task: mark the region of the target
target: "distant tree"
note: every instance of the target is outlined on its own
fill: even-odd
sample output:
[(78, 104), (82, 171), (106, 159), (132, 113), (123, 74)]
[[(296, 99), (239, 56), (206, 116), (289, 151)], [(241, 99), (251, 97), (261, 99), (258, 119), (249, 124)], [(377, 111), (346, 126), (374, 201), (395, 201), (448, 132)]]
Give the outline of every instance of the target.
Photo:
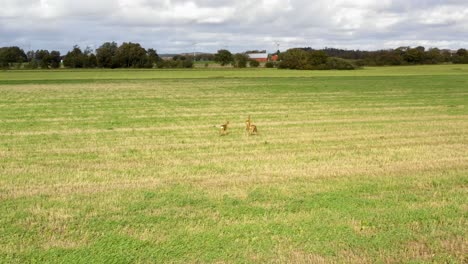
[(281, 61), (278, 66), (279, 68), (296, 69), (310, 69), (312, 68), (310, 64), (309, 63), (309, 55), (308, 51), (302, 50), (304, 49), (295, 48), (294, 49), (290, 49), (285, 52), (281, 53), (280, 57)]
[(191, 59), (184, 56), (175, 56), (171, 59), (173, 60), (159, 60), (157, 63), (157, 67), (160, 68), (192, 68), (193, 66), (193, 62)]
[(437, 64), (443, 62), (444, 60), (443, 56), (441, 52), (438, 48), (430, 48), (426, 53), (424, 64)]
[(266, 62), (265, 65), (266, 68), (271, 68), (275, 67), (275, 63), (271, 62)]
[(419, 47), (408, 49), (406, 53), (404, 55), (404, 60), (410, 64), (421, 64), (424, 62), (425, 56), (425, 48), (421, 46), (417, 46)]
[(186, 60), (187, 58), (186, 56), (180, 55), (176, 55), (174, 56), (173, 56), (172, 60), (175, 61), (179, 61)]
[(96, 55), (97, 65), (98, 67), (107, 68), (116, 68), (120, 66), (117, 57), (117, 52), (118, 48), (117, 43), (113, 42), (107, 42), (103, 44), (97, 49), (96, 50)]
[(34, 57), (29, 63), (28, 67), (31, 69), (37, 69), (39, 66), (38, 62)]
[(156, 50), (150, 48), (150, 49), (147, 50), (147, 55), (148, 59), (147, 64), (147, 68), (151, 68), (158, 63), (161, 59), (157, 53)]
[(466, 49), (460, 48), (462, 49), (458, 49), (456, 53), (457, 56), (464, 57), (468, 55), (468, 51)]
[(35, 59), (35, 51), (31, 50), (26, 53), (27, 59), (28, 62), (33, 61), (31, 60)]
[(0, 48), (0, 68), (8, 68), (9, 66), (9, 64), (6, 53), (7, 53), (6, 48)]
[(468, 62), (468, 51), (465, 49), (460, 49), (454, 54), (453, 59), (453, 63), (458, 64), (467, 64)]
[(133, 43), (129, 42), (128, 43), (124, 42), (117, 50), (117, 56), (120, 66), (120, 67), (131, 68), (143, 68), (147, 61), (147, 53), (145, 49), (141, 47), (141, 45), (137, 43)]
[[(93, 51), (88, 45), (84, 50), (81, 57), (83, 68), (92, 68), (96, 67), (93, 63), (92, 59), (90, 58), (93, 53)], [(94, 64), (96, 64), (95, 62)]]
[(322, 64), (318, 66), (318, 69), (325, 70), (353, 70), (357, 67), (347, 60), (339, 58), (331, 57), (332, 58), (327, 58), (327, 60), (325, 64)]
[(400, 52), (395, 50), (386, 50), (388, 51), (384, 51), (381, 57), (381, 64), (384, 65), (400, 65), (405, 64), (405, 63), (402, 56)]
[(13, 47), (6, 47), (0, 48), (0, 66), (3, 67), (8, 67), (11, 65), (9, 64), (26, 62), (27, 61), (27, 57), (23, 50), (16, 46), (11, 46)]
[(250, 61), (249, 59), (249, 66), (252, 67), (256, 68), (259, 67), (260, 63), (256, 60), (251, 59)]
[(379, 51), (375, 51), (366, 53), (365, 59), (358, 63), (365, 62), (362, 64), (374, 66), (393, 65), (398, 65), (405, 64), (405, 63), (401, 54), (405, 55), (405, 51), (401, 50), (377, 50)]
[(360, 59), (364, 59), (367, 53), (368, 52), (357, 50), (347, 50), (332, 48), (325, 48), (321, 51), (324, 51), (328, 57), (337, 57), (347, 59), (357, 60)]
[(247, 54), (255, 54), (266, 53), (266, 50), (249, 50), (243, 53)]
[(221, 66), (224, 66), (229, 64), (233, 62), (233, 56), (231, 52), (225, 49), (221, 49), (223, 50), (218, 50), (218, 51), (214, 56), (214, 61), (221, 64)]
[(200, 53), (202, 54), (198, 54), (195, 56), (195, 60), (198, 61), (212, 61), (214, 60), (214, 56), (213, 54), (205, 53)]
[(93, 51), (91, 47), (88, 46), (84, 49), (83, 54), (86, 54), (84, 55), (88, 56), (93, 53)]
[(65, 67), (74, 68), (81, 68), (85, 67), (87, 57), (82, 51), (78, 45), (74, 45), (72, 50), (67, 53), (64, 57), (64, 59), (63, 63)]
[(351, 70), (357, 67), (347, 60), (339, 58), (328, 57), (324, 51), (317, 51), (310, 49), (300, 49), (296, 48), (294, 49), (290, 49), (285, 52), (281, 53), (281, 61), (279, 64), (279, 68), (295, 69), (304, 70), (316, 70), (341, 69)]
[(91, 68), (96, 68), (97, 66), (97, 59), (95, 54), (91, 53), (90, 55), (89, 53), (88, 60), (88, 67)]
[(443, 50), (442, 49), (441, 54), (443, 61), (444, 62), (451, 62), (452, 60), (452, 55), (450, 51), (451, 50), (445, 50), (447, 49)]
[(184, 68), (192, 68), (193, 66), (193, 61), (189, 59), (185, 59), (187, 60), (182, 61), (181, 67)]
[(82, 51), (80, 47), (76, 44), (71, 51), (70, 51), (64, 56), (63, 63), (65, 67), (74, 68), (93, 68), (97, 67), (97, 60), (96, 56), (93, 52), (93, 51), (90, 47), (86, 47), (84, 51)]
[(249, 61), (249, 57), (245, 54), (237, 53), (239, 54), (235, 54), (233, 58), (233, 66), (237, 68), (243, 68), (247, 67), (247, 62)]
[(37, 50), (35, 53), (35, 58), (42, 69), (48, 69), (49, 67), (50, 54), (48, 50)]
[(327, 59), (328, 57), (324, 51), (310, 51), (308, 60), (311, 65), (315, 66), (323, 64), (327, 62)]
[(60, 52), (58, 51), (51, 51), (49, 57), (49, 61), (51, 68), (60, 68), (61, 60)]

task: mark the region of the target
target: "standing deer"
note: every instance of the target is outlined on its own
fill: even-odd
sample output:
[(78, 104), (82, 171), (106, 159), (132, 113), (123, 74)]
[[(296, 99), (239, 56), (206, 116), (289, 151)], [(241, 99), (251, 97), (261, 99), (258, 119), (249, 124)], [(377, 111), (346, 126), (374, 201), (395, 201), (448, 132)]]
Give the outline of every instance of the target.
[(226, 123), (221, 125), (220, 128), (219, 134), (221, 135), (225, 135), (228, 134), (227, 130), (229, 122), (230, 121), (226, 121)]
[(248, 134), (249, 135), (257, 135), (258, 132), (257, 129), (256, 125), (252, 124), (251, 122), (250, 115), (249, 115), (247, 120), (245, 121), (246, 125), (246, 131)]

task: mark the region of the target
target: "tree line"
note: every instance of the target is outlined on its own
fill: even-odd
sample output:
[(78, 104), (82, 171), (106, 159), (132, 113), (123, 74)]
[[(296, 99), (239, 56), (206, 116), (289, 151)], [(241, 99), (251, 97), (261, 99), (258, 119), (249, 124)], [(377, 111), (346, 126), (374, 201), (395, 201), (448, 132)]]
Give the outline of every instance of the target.
[(58, 51), (39, 50), (35, 51), (29, 51), (26, 53), (18, 47), (15, 46), (11, 47), (0, 47), (0, 68), (9, 68), (13, 66), (19, 66), (23, 63), (28, 62), (28, 67), (32, 67), (35, 68), (39, 67), (44, 68), (59, 68), (61, 63), (61, 59), (60, 52)]
[(261, 64), (257, 61), (249, 58), (249, 57), (246, 53), (242, 53), (232, 54), (229, 50), (223, 49), (217, 51), (213, 58), (215, 62), (220, 64), (222, 66), (231, 65), (236, 68), (246, 68), (248, 63), (250, 67), (257, 67)]
[[(55, 50), (50, 51), (46, 50), (25, 51), (17, 46), (0, 48), (0, 68), (40, 68), (44, 69), (64, 67), (69, 68), (192, 68), (194, 60), (206, 61), (213, 60), (222, 65), (232, 65), (239, 68), (249, 67), (258, 67), (259, 63), (246, 55), (250, 52), (232, 54), (229, 50), (221, 49), (215, 54), (200, 54), (193, 56), (187, 54), (174, 56), (168, 60), (163, 60), (157, 53), (155, 49), (145, 49), (139, 43), (125, 42), (120, 45), (114, 42), (106, 42), (94, 51), (88, 47), (83, 50), (76, 45), (64, 55)], [(318, 50), (310, 48), (295, 48), (282, 52), (277, 52), (279, 59), (278, 63), (269, 62), (264, 65), (270, 67), (297, 69), (352, 69), (361, 66), (407, 65), (453, 63), (468, 63), (468, 53), (466, 49), (459, 49), (455, 52), (436, 48), (427, 49), (421, 46), (412, 48), (410, 47), (373, 51), (349, 50), (326, 48)], [(255, 53), (264, 52), (255, 50)]]
[[(319, 51), (300, 48), (294, 48), (282, 53), (278, 51), (280, 62), (274, 62), (270, 61), (265, 63), (265, 67), (270, 68), (277, 67), (283, 69), (319, 70), (334, 69), (344, 69), (348, 70), (357, 68), (356, 66), (350, 62), (344, 59), (332, 57), (330, 57), (323, 51)], [(248, 57), (247, 53), (251, 53), (252, 51), (248, 51), (243, 53), (232, 54), (229, 50), (223, 49), (217, 52), (214, 56), (214, 61), (218, 63), (222, 66), (231, 65), (237, 68), (246, 68), (248, 63), (250, 67), (259, 67), (259, 62)], [(266, 53), (261, 51), (253, 51), (255, 53)]]
[(4, 47), (0, 48), (0, 67), (4, 68), (21, 67), (23, 64), (25, 68), (33, 69), (38, 68), (46, 69), (51, 68), (58, 68), (62, 65), (67, 68), (155, 68), (191, 68), (193, 65), (192, 59), (184, 56), (175, 56), (171, 61), (163, 61), (154, 49), (145, 49), (139, 43), (123, 42), (120, 46), (113, 42), (106, 42), (94, 51), (88, 47), (83, 50), (77, 45), (73, 46), (72, 50), (62, 56), (59, 51), (38, 50), (25, 52), (18, 47)]
[[(391, 49), (372, 51), (351, 50), (347, 50), (331, 48), (325, 48), (320, 50), (325, 52), (328, 56), (351, 60), (359, 66), (410, 65), (435, 64), (446, 63), (464, 64), (468, 63), (468, 54), (467, 50), (462, 48), (455, 51), (445, 49), (431, 48), (427, 49), (422, 46), (416, 47), (400, 47), (395, 49)], [(304, 48), (304, 50), (312, 51), (315, 49), (308, 48)]]
[(313, 70), (329, 70), (333, 69), (340, 70), (352, 70), (357, 68), (358, 66), (347, 60), (341, 58), (328, 56), (325, 51), (319, 50), (310, 50), (298, 48), (293, 48), (295, 49), (290, 49), (283, 53), (280, 53), (279, 56), (280, 61), (277, 68), (284, 69)]
[(446, 63), (463, 64), (468, 64), (468, 53), (466, 49), (458, 49), (457, 51), (443, 50), (436, 48), (425, 49), (424, 47), (419, 46), (414, 48), (408, 47), (400, 47), (396, 49), (381, 50), (375, 51), (348, 50), (328, 48), (318, 50), (310, 48), (296, 48), (290, 49), (284, 52), (276, 52), (279, 56), (279, 63), (275, 65), (270, 63), (265, 65), (267, 67), (275, 67), (287, 69), (316, 70), (327, 70), (331, 69), (344, 70), (351, 70), (363, 66), (408, 65), (437, 64)]

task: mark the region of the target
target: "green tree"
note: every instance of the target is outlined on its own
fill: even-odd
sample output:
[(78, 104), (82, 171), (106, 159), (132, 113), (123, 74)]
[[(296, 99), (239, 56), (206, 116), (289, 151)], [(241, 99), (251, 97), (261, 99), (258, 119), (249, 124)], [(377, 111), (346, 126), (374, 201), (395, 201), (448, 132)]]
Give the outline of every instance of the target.
[(12, 46), (14, 47), (6, 47), (0, 48), (0, 66), (3, 67), (8, 67), (13, 63), (20, 63), (25, 62), (27, 61), (27, 57), (23, 50), (16, 46)]
[(247, 62), (249, 61), (249, 57), (245, 54), (237, 53), (239, 54), (235, 54), (233, 58), (233, 66), (237, 68), (243, 68), (247, 67)]
[(117, 49), (117, 56), (120, 66), (120, 67), (131, 68), (143, 68), (147, 61), (147, 53), (145, 49), (141, 47), (139, 43), (130, 43), (132, 42), (124, 43)]
[(29, 63), (29, 68), (32, 69), (37, 69), (39, 66), (38, 62), (34, 57)]
[(63, 62), (65, 67), (76, 68), (93, 68), (97, 67), (97, 60), (96, 55), (94, 55), (92, 50), (90, 47), (86, 47), (84, 51), (81, 50), (79, 46), (75, 45), (72, 50), (67, 53), (64, 57), (64, 61)]
[(151, 68), (155, 66), (154, 65), (158, 63), (161, 59), (157, 53), (156, 50), (150, 48), (150, 49), (147, 50), (147, 68)]
[(61, 63), (61, 59), (60, 52), (58, 51), (51, 51), (49, 55), (49, 61), (51, 68), (59, 68)]
[(222, 50), (218, 50), (214, 57), (214, 61), (220, 64), (223, 66), (227, 65), (233, 62), (233, 56), (231, 52), (225, 49), (220, 49)]
[(252, 67), (256, 68), (259, 67), (260, 63), (256, 60), (251, 59), (250, 61), (249, 59), (249, 66)]
[(459, 49), (453, 56), (453, 63), (458, 64), (464, 64), (468, 63), (468, 51), (465, 49)]
[(327, 59), (326, 64), (322, 64), (319, 68), (319, 69), (324, 70), (352, 70), (356, 69), (356, 66), (355, 66), (347, 60), (339, 58), (332, 57)]
[(290, 49), (285, 52), (281, 53), (281, 61), (278, 66), (279, 68), (296, 69), (311, 69), (312, 67), (309, 63), (309, 53), (306, 51), (302, 49), (294, 48), (295, 49)]
[[(364, 64), (376, 66), (391, 65), (400, 65), (405, 63), (403, 59), (402, 54), (406, 54), (404, 53), (407, 52), (402, 49), (399, 49), (395, 50), (381, 50), (368, 53), (364, 61), (365, 62)], [(358, 62), (362, 64), (362, 61)]]
[(93, 50), (89, 47), (87, 46), (84, 50), (81, 57), (83, 68), (92, 68), (96, 67), (92, 65), (92, 60), (90, 58), (92, 54), (93, 56)]
[(451, 50), (446, 50), (446, 49), (441, 52), (442, 59), (443, 57), (443, 62), (451, 62), (452, 60), (452, 55), (450, 51)]
[(35, 51), (31, 50), (26, 53), (27, 59), (27, 61), (31, 62), (30, 61), (35, 59)]
[(281, 61), (278, 67), (281, 68), (293, 69), (308, 70), (315, 70), (338, 69), (345, 69), (349, 70), (357, 68), (353, 64), (348, 61), (344, 59), (339, 58), (329, 57), (322, 51), (307, 50), (295, 48), (296, 49), (290, 49), (285, 52), (281, 53)]
[(265, 67), (268, 68), (274, 68), (276, 66), (275, 63), (274, 63), (270, 61), (270, 62), (265, 63)]
[(157, 63), (157, 67), (160, 68), (192, 68), (193, 66), (193, 61), (184, 56), (182, 56), (176, 55), (178, 56), (174, 56), (172, 60), (159, 60)]
[(426, 64), (436, 64), (440, 63), (444, 61), (444, 58), (441, 52), (438, 48), (430, 48), (426, 53), (425, 65)]
[(424, 62), (425, 56), (425, 48), (421, 46), (417, 46), (419, 47), (408, 49), (404, 56), (404, 60), (410, 64), (421, 64)]
[(65, 67), (74, 68), (83, 68), (84, 66), (86, 57), (78, 45), (74, 45), (72, 50), (67, 53), (64, 57), (64, 59), (63, 63)]
[(97, 67), (97, 59), (95, 54), (93, 53), (91, 53), (88, 57), (88, 66), (89, 68), (93, 68)]
[(116, 43), (114, 42), (107, 42), (103, 44), (97, 49), (96, 50), (96, 55), (97, 65), (98, 67), (107, 68), (116, 68), (120, 66), (117, 57), (117, 53), (118, 47)]
[(457, 50), (456, 55), (462, 57), (466, 57), (468, 55), (468, 51), (467, 50), (462, 48), (462, 49)]
[(310, 51), (308, 55), (309, 55), (308, 62), (311, 65), (316, 66), (327, 63), (326, 62), (328, 57), (324, 51)]
[(48, 69), (49, 67), (50, 54), (48, 50), (37, 50), (35, 53), (35, 58), (42, 69)]

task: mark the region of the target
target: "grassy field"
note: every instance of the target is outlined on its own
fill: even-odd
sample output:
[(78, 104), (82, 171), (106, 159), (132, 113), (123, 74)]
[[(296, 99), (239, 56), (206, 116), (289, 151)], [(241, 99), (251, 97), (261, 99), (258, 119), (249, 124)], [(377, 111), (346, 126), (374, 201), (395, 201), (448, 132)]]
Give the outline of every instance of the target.
[(41, 84), (46, 83), (81, 82), (85, 81), (88, 82), (92, 81), (101, 82), (106, 81), (129, 80), (180, 79), (204, 79), (237, 78), (243, 79), (252, 78), (290, 78), (331, 77), (375, 77), (380, 76), (384, 77), (397, 76), (428, 76), (437, 75), (452, 76), (457, 75), (468, 76), (468, 67), (465, 65), (428, 65), (426, 66), (375, 67), (364, 68), (360, 70), (352, 71), (291, 71), (261, 68), (255, 69), (250, 68), (246, 69), (223, 68), (164, 70), (123, 69), (105, 70), (98, 70), (94, 69), (88, 70), (70, 69), (52, 70), (34, 70), (0, 71), (0, 84), (21, 84), (32, 83)]
[[(269, 69), (152, 70), (0, 71), (0, 263), (54, 262), (59, 263), (197, 262), (240, 263), (268, 262), (319, 263), (418, 263), (433, 262), (466, 263), (468, 248), (468, 65), (368, 68), (355, 71), (293, 71)], [(258, 127), (259, 136), (246, 136), (243, 123), (249, 114)], [(216, 126), (230, 120), (229, 135), (219, 136)]]

